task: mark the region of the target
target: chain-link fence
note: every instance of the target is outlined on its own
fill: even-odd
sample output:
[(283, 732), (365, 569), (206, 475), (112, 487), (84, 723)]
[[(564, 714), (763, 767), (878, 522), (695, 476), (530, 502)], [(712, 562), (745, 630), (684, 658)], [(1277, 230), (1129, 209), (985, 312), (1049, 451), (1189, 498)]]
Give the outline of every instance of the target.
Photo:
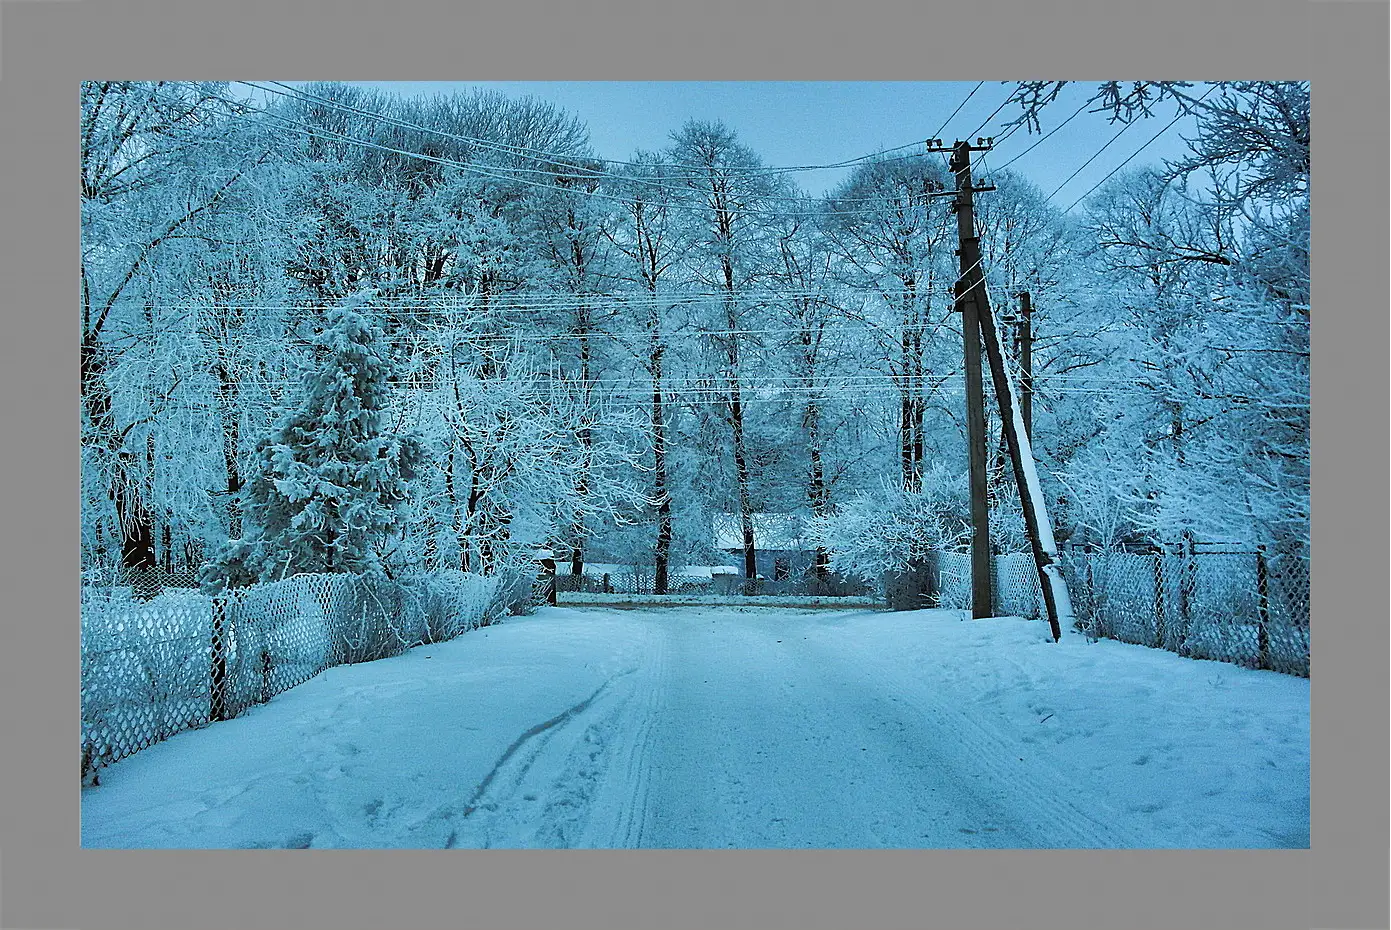
[[(992, 613), (999, 616), (1016, 616), (1035, 617), (1041, 615), (1042, 603), (1036, 566), (1030, 553), (1006, 553), (992, 556)], [(952, 609), (970, 609), (972, 601), (971, 557), (969, 553), (947, 551), (936, 554), (941, 585), (937, 606)]]
[[(972, 574), (971, 555), (965, 552), (941, 551), (929, 554), (927, 559), (904, 572), (891, 573), (884, 581), (890, 608), (900, 610), (923, 608), (968, 609), (972, 608)], [(992, 554), (992, 615), (1038, 617), (1043, 609), (1035, 563), (1029, 553)]]
[(437, 572), (390, 582), (347, 575), (304, 575), (211, 596), (173, 588), (138, 595), (132, 587), (84, 588), (81, 616), (82, 762), (84, 779), (99, 768), (179, 732), (231, 717), (334, 666), (392, 656), (418, 644), (445, 640), (518, 610), (530, 600), (533, 578), (520, 571), (487, 577), (457, 572)]
[(1079, 628), (1086, 634), (1170, 650), (1183, 655), (1308, 676), (1310, 668), (1310, 638), (1309, 560), (1305, 553), (1273, 553), (1262, 547), (1252, 550), (1189, 548), (1148, 553), (1065, 551), (1062, 562)]
[(201, 566), (179, 565), (153, 565), (142, 567), (121, 566), (110, 568), (94, 568), (84, 571), (83, 580), (84, 588), (96, 588), (105, 590), (120, 589), (135, 599), (148, 601), (171, 589), (197, 591), (200, 587)]
[[(1248, 550), (1190, 545), (1184, 549), (1141, 553), (1067, 549), (1060, 559), (1080, 631), (1087, 635), (1162, 648), (1187, 656), (1224, 661), (1305, 676), (1309, 676), (1309, 561), (1306, 553), (1272, 553), (1264, 547)], [(922, 565), (887, 581), (891, 605), (901, 609), (919, 607), (971, 609), (971, 554), (963, 552), (937, 552)], [(1044, 610), (1035, 563), (1028, 552), (992, 556), (992, 615), (1040, 618)]]

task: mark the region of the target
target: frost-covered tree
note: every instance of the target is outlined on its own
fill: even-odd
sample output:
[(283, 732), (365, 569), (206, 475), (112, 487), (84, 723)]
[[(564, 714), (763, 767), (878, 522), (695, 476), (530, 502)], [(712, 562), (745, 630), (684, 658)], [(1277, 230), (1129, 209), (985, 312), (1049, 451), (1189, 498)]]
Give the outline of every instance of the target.
[(383, 417), (388, 405), (387, 384), (390, 370), (381, 353), (380, 332), (351, 305), (332, 310), (315, 345), (320, 354), (318, 366), (309, 376), (303, 401), (285, 414), (272, 435), (258, 445), (255, 475), (247, 486), (244, 507), (245, 533), (230, 543), (209, 574), (211, 582), (237, 584), (311, 572), (376, 574), (384, 571), (378, 548), (397, 520), (421, 454), (414, 435), (393, 435), (383, 432)]
[[(781, 443), (788, 447), (783, 456), (801, 466), (792, 483), (800, 493), (801, 505), (813, 518), (830, 514), (833, 489), (857, 458), (846, 439), (848, 421), (856, 415), (845, 389), (856, 368), (863, 341), (848, 336), (853, 318), (837, 300), (835, 253), (812, 198), (806, 198), (775, 228), (777, 253), (770, 276), (786, 296), (778, 302), (773, 320), (782, 330), (779, 360), (784, 372), (785, 405), (790, 415), (775, 417), (786, 425)], [(811, 572), (824, 580), (829, 568), (829, 552), (823, 546), (816, 549)], [(801, 463), (798, 445), (805, 449), (805, 463)]]
[(887, 572), (903, 570), (927, 557), (933, 551), (958, 547), (969, 535), (967, 492), (964, 476), (936, 465), (926, 470), (911, 490), (890, 482), (849, 499), (834, 512), (807, 522), (807, 536), (818, 546), (830, 551), (830, 569), (842, 575), (877, 584)]
[(635, 336), (625, 344), (650, 381), (650, 430), (652, 455), (650, 500), (656, 525), (652, 551), (655, 593), (667, 594), (674, 539), (673, 496), (669, 460), (673, 413), (666, 383), (672, 324), (672, 306), (665, 294), (675, 265), (682, 255), (682, 245), (675, 231), (676, 221), (671, 186), (665, 182), (672, 169), (661, 155), (639, 152), (625, 182), (617, 187), (624, 198), (623, 209), (606, 233), (620, 256), (615, 262), (615, 276), (633, 292), (624, 296), (630, 307), (627, 318), (635, 324)]
[(610, 342), (600, 337), (599, 330), (617, 314), (614, 302), (604, 299), (606, 261), (611, 240), (607, 228), (613, 218), (613, 201), (598, 200), (600, 163), (580, 161), (560, 167), (554, 177), (554, 190), (543, 188), (531, 198), (537, 204), (532, 216), (535, 224), (524, 231), (538, 243), (541, 259), (538, 275), (550, 306), (537, 315), (550, 316), (549, 325), (558, 333), (552, 347), (577, 391), (581, 420), (574, 434), (578, 440), (581, 477), (576, 487), (577, 509), (568, 534), (572, 575), (582, 575), (585, 547), (590, 531), (581, 513), (588, 505), (583, 499), (590, 494), (596, 430), (601, 428), (596, 415), (596, 387)]
[(960, 341), (950, 335), (952, 292), (955, 275), (949, 264), (952, 255), (949, 201), (940, 195), (951, 188), (950, 178), (936, 162), (893, 155), (869, 160), (857, 167), (829, 198), (827, 227), (841, 262), (840, 275), (850, 285), (875, 296), (866, 312), (880, 334), (873, 364), (887, 375), (897, 394), (897, 454), (900, 483), (910, 490), (915, 488), (932, 450), (928, 412), (947, 375), (956, 371)]
[(180, 376), (167, 363), (140, 367), (159, 353), (146, 353), (168, 321), (160, 318), (162, 305), (181, 290), (159, 268), (205, 241), (194, 227), (226, 208), (229, 195), (268, 155), (255, 133), (238, 133), (229, 121), (218, 83), (124, 82), (84, 82), (81, 89), (80, 182), (82, 240), (80, 274), (84, 551), (97, 562), (119, 562), (129, 569), (153, 566), (159, 537), (154, 481), (153, 432), (148, 428), (166, 407)]
[(670, 157), (683, 173), (686, 196), (682, 200), (691, 218), (690, 234), (694, 245), (689, 269), (702, 286), (719, 295), (720, 310), (711, 316), (711, 355), (719, 360), (713, 368), (727, 395), (719, 404), (710, 404), (706, 411), (719, 417), (728, 426), (743, 547), (745, 577), (756, 577), (753, 480), (757, 463), (753, 461), (743, 381), (753, 361), (745, 332), (754, 316), (744, 294), (757, 278), (761, 263), (755, 257), (764, 240), (759, 204), (766, 204), (777, 183), (758, 171), (762, 161), (723, 123), (690, 120), (672, 138)]
[[(751, 533), (754, 513), (774, 511), (838, 521), (842, 565), (850, 538), (906, 540), (916, 503), (884, 497), (883, 482), (908, 489), (940, 467), (965, 467), (959, 322), (950, 311), (956, 268), (949, 174), (919, 152), (865, 159), (829, 197), (806, 198), (719, 123), (687, 123), (664, 152), (617, 164), (593, 157), (583, 124), (546, 104), (484, 92), (417, 100), (334, 85), (311, 85), (263, 109), (230, 101), (224, 84), (84, 84), (82, 102), (83, 565), (195, 565), (233, 539), (243, 578), (346, 565), (353, 520), (371, 525), (394, 508), (339, 515), (319, 455), (306, 418), (299, 437), (277, 410), (312, 418), (303, 372), (328, 363), (319, 308), (371, 287), (382, 440), (410, 429), (421, 436), (420, 465), (377, 463), (410, 489), (410, 511), (360, 547), (388, 566), (462, 567), (487, 573), (542, 544), (581, 560), (647, 563), (664, 590), (681, 566), (727, 559), (710, 548), (714, 516), (738, 510)], [(998, 171), (976, 207), (984, 270), (1002, 324), (1021, 288), (1033, 295), (1034, 449), (1060, 537), (1105, 544), (1193, 535), (1308, 548), (1309, 143), (1307, 82), (1090, 84), (1101, 122), (1187, 112), (1191, 153), (1171, 164), (1111, 178), (1080, 211), (1063, 214), (1021, 176)], [(1000, 443), (993, 501), (997, 541), (1017, 516)], [(1019, 119), (1034, 122), (1062, 84), (1018, 84)]]

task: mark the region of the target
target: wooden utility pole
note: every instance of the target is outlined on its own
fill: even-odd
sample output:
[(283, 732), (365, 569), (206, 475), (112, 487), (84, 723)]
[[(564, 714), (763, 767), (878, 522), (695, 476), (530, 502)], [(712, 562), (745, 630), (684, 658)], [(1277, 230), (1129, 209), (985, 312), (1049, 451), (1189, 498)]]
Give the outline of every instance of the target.
[(1033, 387), (1032, 354), (1032, 314), (1031, 295), (1027, 290), (1020, 293), (1019, 365), (1021, 373), (1020, 386), (1021, 395), (1020, 402), (1021, 414), (1026, 435), (1032, 440), (1032, 419), (1031, 415)]
[(973, 188), (970, 167), (970, 152), (984, 150), (989, 147), (974, 148), (961, 140), (953, 147), (949, 167), (956, 179), (956, 195), (954, 206), (958, 224), (960, 273), (955, 288), (956, 310), (961, 313), (965, 364), (966, 416), (970, 482), (972, 532), (972, 615), (978, 619), (992, 616), (992, 579), (989, 528), (986, 434), (984, 415), (984, 397), (981, 364), (981, 325), (980, 308), (984, 293), (979, 243), (974, 231)]
[(1059, 641), (1062, 623), (1073, 621), (1072, 605), (1061, 572), (1058, 551), (1036, 473), (1029, 435), (1016, 408), (1015, 389), (1007, 373), (997, 324), (990, 308), (981, 262), (979, 242), (975, 234), (972, 196), (975, 191), (992, 190), (993, 186), (973, 187), (970, 174), (970, 152), (990, 150), (989, 139), (980, 139), (977, 148), (960, 141), (953, 148), (949, 166), (957, 178), (957, 209), (961, 272), (956, 291), (958, 309), (962, 311), (967, 365), (968, 436), (971, 452), (972, 515), (975, 533), (973, 541), (973, 612), (976, 617), (990, 616), (990, 580), (984, 461), (983, 396), (979, 372), (981, 341), (986, 353), (1021, 504), (1053, 638)]

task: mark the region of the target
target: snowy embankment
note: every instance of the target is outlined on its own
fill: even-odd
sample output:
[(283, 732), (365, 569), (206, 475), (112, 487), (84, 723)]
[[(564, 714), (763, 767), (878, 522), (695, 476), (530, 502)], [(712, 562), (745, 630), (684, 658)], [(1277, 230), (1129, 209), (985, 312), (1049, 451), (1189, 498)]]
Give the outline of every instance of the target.
[(1309, 681), (1109, 641), (1049, 640), (1046, 624), (1009, 618), (971, 622), (951, 610), (898, 613), (711, 607), (628, 610), (554, 608), (391, 659), (330, 670), (235, 720), (178, 735), (103, 771), (101, 786), (83, 792), (83, 846), (247, 847), (693, 846), (710, 847), (1217, 847), (1308, 846)]

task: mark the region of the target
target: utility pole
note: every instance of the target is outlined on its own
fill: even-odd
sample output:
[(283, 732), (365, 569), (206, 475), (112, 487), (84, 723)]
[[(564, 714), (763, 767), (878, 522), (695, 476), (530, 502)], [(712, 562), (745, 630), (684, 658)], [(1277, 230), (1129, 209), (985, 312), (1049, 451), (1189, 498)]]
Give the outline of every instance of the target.
[(1033, 389), (1032, 354), (1032, 314), (1031, 295), (1027, 290), (1020, 293), (1019, 363), (1021, 374), (1020, 385), (1021, 391), (1020, 406), (1025, 433), (1032, 441), (1032, 421), (1031, 414)]
[[(973, 193), (993, 187), (973, 188), (970, 167), (970, 151), (989, 151), (989, 145), (974, 146), (959, 140), (952, 149), (949, 167), (956, 180), (954, 211), (957, 215), (960, 272), (955, 288), (955, 310), (961, 313), (965, 367), (967, 441), (969, 462), (972, 533), (972, 614), (976, 620), (992, 616), (992, 578), (989, 530), (986, 435), (984, 416), (984, 396), (981, 363), (981, 301), (985, 300), (979, 245), (974, 228)], [(946, 151), (937, 139), (938, 146), (929, 146), (929, 151)]]
[[(990, 615), (990, 585), (987, 511), (985, 505), (985, 461), (983, 396), (979, 366), (982, 340), (988, 359), (1000, 415), (1053, 639), (1059, 640), (1063, 623), (1073, 622), (1072, 606), (1060, 568), (1059, 555), (1036, 472), (1028, 430), (1023, 425), (1021, 411), (1016, 409), (1015, 389), (1006, 369), (999, 330), (990, 308), (974, 226), (973, 192), (995, 189), (991, 186), (973, 187), (970, 175), (970, 152), (990, 150), (989, 139), (978, 139), (976, 148), (965, 142), (956, 142), (949, 165), (957, 179), (957, 210), (961, 273), (956, 289), (957, 307), (962, 312), (967, 366), (968, 440), (970, 444), (973, 536), (973, 613), (977, 618)], [(938, 146), (927, 150), (944, 151), (937, 139)]]

